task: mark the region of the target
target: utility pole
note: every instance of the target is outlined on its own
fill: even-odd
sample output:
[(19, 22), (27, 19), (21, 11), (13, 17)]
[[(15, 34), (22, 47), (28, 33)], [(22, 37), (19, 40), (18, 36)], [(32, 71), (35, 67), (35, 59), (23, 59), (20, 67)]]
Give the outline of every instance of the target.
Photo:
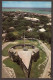
[(25, 30), (24, 32), (24, 49), (25, 47)]

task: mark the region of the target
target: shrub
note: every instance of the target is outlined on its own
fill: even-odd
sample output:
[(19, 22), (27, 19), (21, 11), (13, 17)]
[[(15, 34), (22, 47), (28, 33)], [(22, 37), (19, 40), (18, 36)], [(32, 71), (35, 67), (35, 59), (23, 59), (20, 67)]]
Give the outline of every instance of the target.
[(17, 39), (18, 39), (19, 35), (18, 32), (10, 32), (6, 35), (6, 39), (13, 41)]

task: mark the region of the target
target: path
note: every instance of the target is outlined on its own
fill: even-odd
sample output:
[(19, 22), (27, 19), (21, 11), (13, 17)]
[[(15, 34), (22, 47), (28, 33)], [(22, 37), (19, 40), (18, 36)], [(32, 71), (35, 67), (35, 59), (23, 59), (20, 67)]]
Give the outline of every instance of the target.
[[(12, 75), (13, 72), (13, 69), (11, 69), (5, 66), (5, 64), (2, 63), (2, 78), (16, 78), (14, 74)], [(5, 43), (2, 45), (2, 51), (6, 46), (13, 42), (7, 42), (7, 43)], [(4, 60), (10, 56), (2, 56), (2, 62), (3, 62), (3, 60)], [(10, 73), (9, 73), (10, 72)], [(11, 72), (12, 72), (12, 73)], [(13, 77), (12, 76), (13, 76)]]
[(49, 75), (49, 73), (51, 66), (51, 52), (44, 43), (42, 43), (39, 39), (38, 41), (41, 45), (43, 48), (42, 47), (43, 50), (46, 54), (48, 58), (48, 62), (47, 63), (44, 71), (41, 77), (42, 78), (49, 78), (51, 77), (47, 75)]

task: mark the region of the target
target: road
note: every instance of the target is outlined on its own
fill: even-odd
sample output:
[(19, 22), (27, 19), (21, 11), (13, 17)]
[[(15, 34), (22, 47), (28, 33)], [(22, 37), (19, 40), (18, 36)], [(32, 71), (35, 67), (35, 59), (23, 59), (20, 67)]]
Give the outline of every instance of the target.
[(8, 72), (2, 63), (2, 78), (11, 78)]
[[(10, 76), (4, 66), (3, 63), (2, 64), (2, 78), (10, 78)], [(9, 42), (5, 43), (2, 45), (2, 50), (8, 45), (11, 43)], [(4, 59), (6, 59), (6, 57), (2, 56), (2, 61), (2, 63)]]
[(2, 50), (8, 45), (12, 42), (6, 42), (8, 43), (4, 43), (2, 46)]
[(43, 48), (42, 47), (43, 50), (46, 54), (48, 58), (48, 62), (47, 63), (44, 71), (41, 77), (42, 78), (49, 78), (51, 77), (47, 75), (49, 75), (49, 73), (51, 66), (51, 52), (44, 43), (39, 40), (38, 41)]
[[(16, 78), (14, 74), (12, 75), (12, 74), (9, 74), (10, 71), (9, 70), (11, 69), (6, 68), (5, 64), (3, 64), (3, 60), (9, 57), (8, 56), (2, 56), (2, 78)], [(2, 51), (8, 45), (13, 42), (7, 42), (7, 43), (5, 43), (2, 45)], [(13, 75), (14, 75), (14, 76)], [(13, 77), (12, 77), (13, 76)]]

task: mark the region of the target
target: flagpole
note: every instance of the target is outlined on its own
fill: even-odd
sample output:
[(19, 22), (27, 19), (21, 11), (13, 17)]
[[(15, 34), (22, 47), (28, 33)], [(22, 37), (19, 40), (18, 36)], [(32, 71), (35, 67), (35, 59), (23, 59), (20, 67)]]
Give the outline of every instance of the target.
[(25, 31), (24, 33), (24, 49), (25, 47)]

